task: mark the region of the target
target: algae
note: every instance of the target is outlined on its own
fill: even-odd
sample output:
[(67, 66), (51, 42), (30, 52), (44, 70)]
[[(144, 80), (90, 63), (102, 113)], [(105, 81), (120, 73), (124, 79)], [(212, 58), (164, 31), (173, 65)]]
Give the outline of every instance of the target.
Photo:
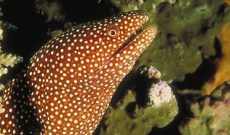
[[(223, 25), (230, 21), (230, 9), (225, 2), (229, 4), (229, 0), (201, 0), (197, 1), (187, 0), (110, 0), (120, 11), (127, 11), (140, 9), (149, 12), (150, 18), (149, 23), (157, 25), (159, 32), (156, 39), (140, 58), (137, 63), (134, 72), (137, 72), (140, 66), (145, 65), (156, 67), (161, 72), (162, 78), (168, 82), (183, 81), (186, 75), (194, 73), (204, 61), (216, 56), (218, 52), (215, 47), (220, 39), (220, 31)], [(161, 128), (166, 126), (174, 120), (179, 107), (182, 110), (191, 106), (187, 111), (193, 115), (183, 114), (187, 116), (181, 118), (183, 122), (179, 125), (179, 131), (184, 135), (200, 134), (201, 135), (210, 135), (229, 134), (229, 94), (219, 91), (215, 91), (211, 96), (205, 97), (201, 101), (196, 99), (201, 96), (199, 91), (192, 90), (190, 94), (195, 101), (183, 95), (178, 95), (182, 98), (186, 98), (186, 106), (179, 106), (174, 99), (155, 107), (150, 103), (144, 106), (140, 105), (136, 98), (137, 94), (134, 90), (127, 89), (126, 95), (114, 106), (111, 105), (104, 117), (105, 121), (104, 126), (99, 127), (100, 131), (100, 135), (121, 135), (126, 134), (139, 135), (154, 134), (153, 126)], [(66, 21), (65, 14), (61, 13), (62, 7), (60, 1), (55, 1), (37, 0), (34, 2), (37, 13), (47, 16), (45, 24), (51, 21)], [(7, 73), (8, 68), (21, 61), (20, 57), (1, 51), (0, 55), (1, 73)], [(176, 94), (179, 94), (178, 89), (173, 89)], [(1, 26), (0, 34), (1, 39), (3, 30)], [(183, 89), (181, 93), (186, 93), (186, 89)], [(97, 1), (100, 4), (104, 1)], [(1, 84), (0, 87), (5, 86)], [(131, 111), (129, 110), (131, 106)]]
[(46, 22), (49, 22), (54, 20), (57, 21), (61, 21), (65, 20), (65, 16), (61, 11), (62, 7), (60, 3), (61, 2), (56, 1), (52, 1), (40, 0), (35, 0), (35, 6), (36, 10), (39, 14), (46, 15), (47, 19), (46, 18)]
[(116, 7), (117, 7), (122, 11), (126, 11), (138, 9), (143, 10), (148, 12), (151, 17), (150, 23), (156, 24), (160, 31), (156, 39), (140, 58), (137, 67), (141, 65), (150, 65), (154, 66), (162, 72), (162, 78), (168, 81), (183, 81), (186, 74), (192, 73), (199, 67), (202, 62), (202, 57), (208, 58), (216, 54), (214, 46), (216, 37), (219, 35), (220, 28), (224, 22), (227, 22), (230, 15), (229, 13), (229, 9), (225, 9), (224, 13), (219, 12), (223, 9), (224, 1), (220, 0), (207, 1), (207, 0), (196, 1), (170, 0), (148, 0), (142, 3), (134, 0), (128, 1), (124, 0), (120, 0), (119, 2), (112, 0)]
[(202, 89), (203, 94), (207, 94), (208, 95), (217, 88), (221, 86), (223, 84), (228, 81), (230, 81), (230, 70), (229, 72), (230, 66), (230, 52), (230, 42), (229, 38), (230, 34), (229, 29), (230, 31), (230, 23), (227, 23), (222, 27), (220, 37), (221, 46), (221, 50), (222, 54), (218, 61), (216, 65), (216, 71), (214, 75), (213, 79), (211, 79), (207, 82), (205, 84)]
[[(175, 116), (177, 115), (178, 111), (177, 101), (176, 101), (175, 97), (170, 99), (170, 101), (162, 103), (160, 106), (157, 106), (149, 104), (149, 105), (145, 107), (141, 107), (136, 104), (135, 94), (131, 91), (128, 91), (126, 97), (125, 95), (124, 99), (119, 102), (118, 101), (117, 107), (111, 107), (110, 106), (109, 111), (105, 116), (106, 120), (105, 121), (106, 128), (101, 128), (100, 131), (100, 135), (125, 135), (129, 134), (134, 135), (145, 135), (151, 132), (152, 128), (156, 127), (160, 128), (165, 126), (172, 122)], [(127, 112), (127, 108), (134, 104), (135, 104), (133, 112)]]
[(179, 129), (182, 135), (193, 135), (194, 131), (199, 135), (226, 135), (230, 134), (230, 128), (229, 130), (230, 124), (230, 105), (229, 86), (227, 89), (227, 87), (224, 89), (219, 89), (213, 92), (210, 96), (206, 97), (201, 100), (196, 102), (191, 105), (191, 111), (193, 115), (192, 117), (188, 118), (188, 120), (184, 120), (184, 122), (180, 125)]
[[(218, 53), (216, 47), (219, 40), (220, 30), (225, 23), (230, 22), (230, 8), (226, 6), (227, 0), (202, 0), (198, 1), (168, 0), (149, 0), (145, 1), (139, 0), (111, 0), (114, 5), (122, 11), (139, 10), (143, 10), (148, 12), (150, 16), (150, 23), (157, 25), (159, 32), (155, 40), (139, 59), (133, 71), (137, 71), (142, 65), (155, 66), (161, 73), (162, 79), (171, 82), (184, 81), (186, 75), (192, 74), (200, 67), (204, 60), (213, 60), (213, 57), (217, 57)], [(186, 89), (180, 91), (176, 90), (183, 99), (189, 95), (190, 98), (183, 100), (186, 106), (191, 106), (191, 108), (187, 110), (185, 106), (180, 106), (180, 108), (194, 114), (191, 117), (183, 118), (183, 122), (179, 127), (179, 131), (184, 135), (196, 134), (205, 135), (205, 134), (210, 135), (229, 134), (229, 101), (222, 101), (218, 102), (211, 98), (206, 99), (199, 90), (189, 90), (189, 92), (184, 95), (179, 93), (184, 93)], [(105, 118), (105, 124), (107, 128), (101, 128), (101, 134), (143, 134), (147, 134), (151, 131), (146, 129), (148, 128), (156, 126), (156, 123), (161, 121), (158, 116), (167, 114), (166, 112), (162, 112), (157, 115), (151, 116), (148, 120), (156, 121), (152, 123), (147, 122), (143, 125), (133, 124), (132, 120), (124, 109), (129, 103), (123, 102), (130, 98), (130, 103), (137, 102), (135, 98), (127, 94), (121, 101), (116, 107), (111, 107)], [(142, 118), (144, 115), (136, 115), (135, 119)], [(206, 100), (202, 102), (197, 100), (199, 98), (205, 98)], [(146, 109), (140, 114), (145, 114)], [(168, 124), (163, 125), (158, 127), (164, 127)], [(222, 114), (217, 112), (223, 110)], [(137, 110), (141, 110), (137, 105)], [(187, 122), (186, 119), (190, 119)], [(150, 133), (154, 133), (154, 130)]]
[[(129, 134), (136, 135), (145, 135), (151, 132), (153, 127), (161, 128), (166, 126), (173, 121), (178, 112), (178, 106), (176, 98), (170, 86), (164, 81), (159, 80), (160, 78), (160, 74), (158, 70), (150, 66), (151, 67), (142, 66), (138, 71), (139, 75), (143, 77), (143, 82), (139, 84), (139, 90), (135, 89), (136, 90), (128, 90), (123, 98), (117, 102), (115, 106), (110, 106), (107, 113), (105, 115), (105, 120), (104, 125), (100, 129), (100, 135), (115, 135), (113, 134), (121, 135), (125, 135)], [(141, 91), (142, 94), (145, 93), (143, 98), (146, 98), (146, 102), (138, 100), (140, 96), (138, 91)], [(144, 87), (148, 85), (150, 87)], [(143, 83), (148, 82), (147, 84)]]

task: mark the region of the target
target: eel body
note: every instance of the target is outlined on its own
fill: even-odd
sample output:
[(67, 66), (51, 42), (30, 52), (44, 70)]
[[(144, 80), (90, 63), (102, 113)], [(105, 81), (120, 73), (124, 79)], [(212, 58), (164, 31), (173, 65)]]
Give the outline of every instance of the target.
[(98, 21), (90, 22), (73, 27), (57, 37), (49, 41), (37, 51), (30, 61), (27, 68), (12, 81), (5, 93), (3, 97), (2, 106), (4, 112), (0, 114), (0, 133), (7, 135), (35, 135), (39, 134), (44, 135), (70, 135), (74, 134), (79, 135), (89, 135), (93, 134), (109, 104), (112, 97), (117, 87), (125, 75), (129, 73), (138, 57), (147, 47), (152, 41), (156, 34), (156, 27), (150, 25), (141, 32), (137, 32), (149, 18), (146, 13), (139, 11), (132, 11)]

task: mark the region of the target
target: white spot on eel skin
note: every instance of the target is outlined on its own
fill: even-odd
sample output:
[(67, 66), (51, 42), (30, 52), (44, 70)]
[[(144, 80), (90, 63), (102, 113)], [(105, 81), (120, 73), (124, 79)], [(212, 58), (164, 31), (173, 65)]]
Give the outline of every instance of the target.
[(63, 134), (91, 135), (99, 123), (110, 102), (115, 90), (121, 81), (132, 68), (136, 60), (152, 41), (156, 34), (156, 28), (152, 24), (139, 34), (130, 42), (130, 36), (134, 34), (148, 19), (147, 14), (141, 11), (131, 11), (112, 17), (95, 22), (90, 22), (73, 27), (54, 39), (51, 40), (39, 49), (31, 59), (27, 69), (17, 76), (12, 82), (4, 94), (2, 105), (4, 112), (0, 114), (0, 134), (18, 135), (19, 134), (40, 134), (44, 135), (57, 134)]

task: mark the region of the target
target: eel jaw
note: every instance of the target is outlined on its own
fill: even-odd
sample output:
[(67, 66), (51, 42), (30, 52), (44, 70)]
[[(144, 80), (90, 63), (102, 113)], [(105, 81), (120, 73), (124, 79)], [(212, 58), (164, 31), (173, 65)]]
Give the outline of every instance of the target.
[(117, 51), (115, 51), (113, 55), (112, 56), (112, 57), (119, 53), (132, 43), (137, 37), (139, 37), (149, 29), (151, 28), (149, 27), (154, 27), (155, 30), (154, 33), (153, 37), (155, 37), (155, 36), (157, 32), (156, 28), (152, 25), (149, 25), (145, 28), (143, 28), (143, 24), (142, 26), (132, 33), (131, 37), (130, 35), (129, 37), (121, 46)]
[(143, 26), (141, 27), (135, 31), (134, 32), (122, 45), (120, 48), (122, 48), (120, 49), (124, 48), (129, 45), (131, 41), (132, 41), (140, 34), (144, 31)]

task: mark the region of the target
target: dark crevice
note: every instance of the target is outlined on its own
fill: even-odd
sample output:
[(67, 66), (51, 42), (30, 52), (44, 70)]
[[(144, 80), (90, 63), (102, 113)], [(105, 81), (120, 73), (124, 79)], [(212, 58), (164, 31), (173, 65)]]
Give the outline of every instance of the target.
[(216, 61), (222, 57), (221, 46), (221, 45), (218, 39), (215, 39), (214, 44), (215, 52), (216, 52), (214, 56), (211, 56), (208, 58), (207, 59), (203, 58), (203, 62), (201, 64), (196, 70), (196, 71), (191, 74), (186, 74), (185, 77), (184, 81), (180, 82), (174, 82), (172, 83), (180, 89), (201, 89), (205, 82), (209, 81), (207, 80), (212, 80), (214, 75), (216, 71)]

